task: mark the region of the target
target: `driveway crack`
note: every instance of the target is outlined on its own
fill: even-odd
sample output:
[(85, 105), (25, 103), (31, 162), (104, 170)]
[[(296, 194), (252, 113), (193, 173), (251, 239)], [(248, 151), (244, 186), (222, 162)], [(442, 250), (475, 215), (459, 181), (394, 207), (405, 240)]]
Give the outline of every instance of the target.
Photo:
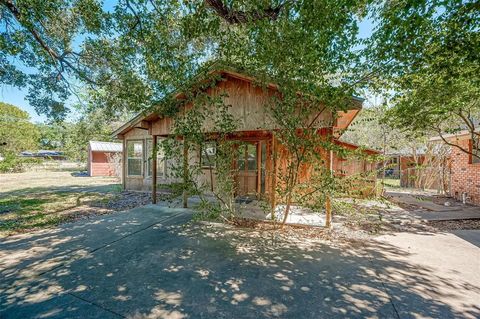
[(378, 270), (375, 266), (374, 259), (370, 252), (367, 249), (365, 244), (363, 244), (363, 247), (368, 259), (371, 264), (376, 276), (379, 280), (382, 286), (383, 290), (387, 297), (395, 313), (397, 319), (401, 318), (398, 311), (396, 307), (393, 299), (388, 292), (385, 282), (382, 278), (382, 277)]
[(70, 292), (66, 292), (66, 294), (90, 304), (96, 307), (100, 308), (105, 311), (109, 312), (117, 316), (122, 318), (126, 318), (127, 317), (123, 315), (116, 312), (101, 305), (86, 299), (76, 295)]

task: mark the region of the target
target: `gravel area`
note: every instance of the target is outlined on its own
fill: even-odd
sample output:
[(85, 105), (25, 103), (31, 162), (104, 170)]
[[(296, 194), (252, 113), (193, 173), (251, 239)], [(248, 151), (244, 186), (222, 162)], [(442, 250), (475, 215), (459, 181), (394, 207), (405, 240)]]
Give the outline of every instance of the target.
[(467, 220), (462, 220), (440, 221), (432, 221), (428, 222), (428, 224), (436, 229), (441, 231), (464, 230), (480, 230), (480, 220), (476, 219), (477, 220), (471, 220), (465, 219)]

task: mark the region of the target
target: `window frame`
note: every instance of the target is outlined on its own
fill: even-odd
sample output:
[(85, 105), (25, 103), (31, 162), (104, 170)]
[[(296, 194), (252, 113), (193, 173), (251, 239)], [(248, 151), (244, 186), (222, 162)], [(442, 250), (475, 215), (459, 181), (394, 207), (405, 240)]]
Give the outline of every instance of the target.
[[(126, 176), (129, 177), (133, 177), (137, 178), (142, 177), (143, 179), (144, 173), (145, 152), (145, 143), (143, 139), (132, 139), (130, 140), (126, 140), (126, 155), (125, 153), (126, 161)], [(128, 147), (129, 143), (141, 143), (142, 147), (142, 155), (140, 159), (141, 161), (141, 166), (140, 164), (141, 171), (139, 175), (133, 175), (129, 173), (129, 159), (138, 159), (138, 157), (129, 157), (128, 154)]]
[[(148, 149), (148, 145), (150, 141), (151, 144), (153, 148), (153, 140), (154, 139), (150, 138), (145, 140), (146, 168), (146, 172), (145, 176), (148, 178), (152, 178), (152, 174), (151, 173), (152, 169), (151, 165), (152, 163), (152, 159), (150, 156), (151, 150)], [(160, 163), (158, 163), (160, 158), (158, 155), (158, 148), (157, 149), (157, 179), (158, 177), (162, 178), (166, 178), (166, 161), (165, 156), (161, 156), (161, 161), (164, 165), (158, 165)], [(160, 140), (157, 139), (157, 148)], [(160, 172), (163, 174), (159, 175), (159, 173)]]
[[(216, 158), (217, 146), (217, 142), (215, 141), (208, 141), (201, 145), (200, 148), (200, 167), (203, 169), (215, 169), (216, 167)], [(212, 145), (215, 147), (215, 151), (213, 157), (213, 161), (212, 165), (204, 165), (203, 154), (203, 152), (206, 148), (206, 144), (207, 146), (208, 144)]]
[[(473, 154), (474, 152), (479, 155), (480, 155), (480, 147), (475, 149), (477, 150), (475, 152), (474, 147), (474, 143), (473, 139), (469, 139), (469, 152), (470, 150), (469, 159), (469, 164), (476, 165), (480, 165), (480, 158), (474, 156)], [(480, 146), (480, 141), (478, 142), (479, 146)], [(480, 137), (477, 137), (477, 139), (480, 139)]]

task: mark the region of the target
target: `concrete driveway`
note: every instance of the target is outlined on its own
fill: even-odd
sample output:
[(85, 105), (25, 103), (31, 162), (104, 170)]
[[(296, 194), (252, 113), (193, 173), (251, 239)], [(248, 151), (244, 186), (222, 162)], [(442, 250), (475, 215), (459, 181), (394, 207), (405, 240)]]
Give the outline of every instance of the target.
[(313, 240), (288, 240), (270, 233), (232, 228), (221, 225), (185, 224), (191, 217), (190, 211), (157, 206), (145, 206), (126, 213), (118, 213), (65, 225), (53, 230), (2, 239), (0, 246), (0, 318), (286, 318), (475, 318), (480, 316), (480, 249), (452, 234), (418, 234), (404, 233), (382, 236), (364, 244), (330, 243)]

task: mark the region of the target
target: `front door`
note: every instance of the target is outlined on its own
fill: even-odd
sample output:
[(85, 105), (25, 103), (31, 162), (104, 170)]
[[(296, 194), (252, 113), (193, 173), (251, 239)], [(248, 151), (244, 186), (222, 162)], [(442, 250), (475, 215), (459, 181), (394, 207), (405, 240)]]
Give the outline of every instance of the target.
[(238, 173), (238, 183), (237, 194), (241, 196), (251, 195), (255, 195), (257, 193), (258, 179), (258, 150), (259, 152), (258, 142), (248, 142), (239, 146), (239, 153), (237, 161)]

